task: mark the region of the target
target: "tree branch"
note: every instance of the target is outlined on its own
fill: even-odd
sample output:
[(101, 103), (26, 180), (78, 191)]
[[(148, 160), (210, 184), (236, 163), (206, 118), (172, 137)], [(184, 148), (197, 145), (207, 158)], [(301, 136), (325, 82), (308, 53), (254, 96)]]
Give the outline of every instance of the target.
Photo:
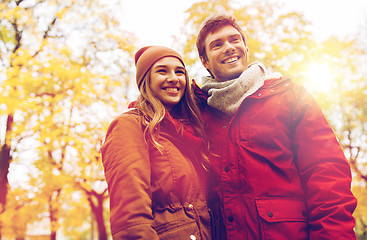
[[(48, 26), (46, 31), (43, 34), (43, 40), (44, 40), (50, 37), (50, 35), (49, 34), (52, 29), (55, 25), (56, 22), (58, 18), (56, 15)], [(43, 42), (41, 46), (33, 56), (34, 57), (38, 55), (43, 49), (44, 45), (43, 44)]]

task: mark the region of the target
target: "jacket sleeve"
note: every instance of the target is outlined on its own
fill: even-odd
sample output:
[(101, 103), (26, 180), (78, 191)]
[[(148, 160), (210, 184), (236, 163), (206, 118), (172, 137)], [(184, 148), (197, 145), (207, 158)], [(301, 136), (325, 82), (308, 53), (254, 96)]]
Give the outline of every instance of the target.
[(297, 101), (294, 117), (294, 139), (295, 161), (297, 165), (303, 186), (306, 191), (306, 195), (310, 226), (309, 239), (356, 239), (353, 229), (355, 221), (352, 215), (357, 203), (356, 199), (351, 192), (351, 172), (349, 163), (346, 159), (333, 131), (330, 127), (321, 110), (311, 95), (303, 88), (299, 87), (295, 94)]
[(102, 160), (104, 166), (105, 176), (108, 186), (110, 197), (110, 212), (111, 230), (113, 239), (159, 239), (157, 234), (152, 226), (153, 220), (150, 182), (151, 174), (149, 151), (143, 137), (143, 131), (141, 125), (137, 116), (132, 114), (123, 114), (111, 123), (107, 132), (106, 138), (101, 150)]

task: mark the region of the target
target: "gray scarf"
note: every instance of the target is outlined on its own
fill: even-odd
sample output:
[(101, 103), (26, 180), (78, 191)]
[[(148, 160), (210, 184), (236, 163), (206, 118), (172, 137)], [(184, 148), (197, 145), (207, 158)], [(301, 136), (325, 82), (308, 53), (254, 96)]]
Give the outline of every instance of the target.
[(257, 64), (251, 64), (238, 78), (230, 80), (223, 82), (217, 82), (214, 78), (210, 77), (203, 77), (203, 82), (202, 87), (203, 91), (207, 92), (209, 96), (207, 101), (208, 105), (224, 113), (228, 116), (233, 116), (236, 112), (243, 100), (248, 96), (252, 94), (258, 90), (263, 85), (265, 80), (271, 78), (278, 78), (282, 76), (280, 73), (275, 73), (267, 77), (264, 66)]

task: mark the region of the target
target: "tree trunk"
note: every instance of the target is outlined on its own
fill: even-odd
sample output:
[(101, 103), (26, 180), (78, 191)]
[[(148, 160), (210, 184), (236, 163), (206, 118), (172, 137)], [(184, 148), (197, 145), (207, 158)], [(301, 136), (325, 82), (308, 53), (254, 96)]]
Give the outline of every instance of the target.
[(49, 204), (50, 208), (50, 215), (51, 229), (50, 240), (56, 240), (57, 226), (57, 220), (58, 220), (56, 211), (51, 205), (53, 204)]
[(10, 143), (11, 143), (9, 135), (11, 128), (13, 124), (13, 115), (8, 115), (7, 120), (5, 137), (5, 141), (3, 146), (1, 147), (0, 162), (0, 205), (1, 203), (0, 209), (2, 213), (5, 209), (7, 192), (8, 190), (8, 177), (9, 167), (12, 157), (11, 159), (10, 150)]
[[(6, 129), (5, 136), (5, 141), (1, 148), (0, 153), (0, 214), (4, 212), (5, 211), (7, 195), (8, 191), (8, 175), (10, 163), (12, 159), (10, 152), (11, 147), (10, 144), (11, 143), (9, 135), (10, 132), (13, 124), (13, 115), (9, 114), (7, 117)], [(2, 239), (2, 224), (0, 220), (0, 240)]]
[(8, 177), (9, 167), (11, 159), (10, 152), (10, 148), (6, 143), (1, 147), (0, 164), (0, 196), (1, 212), (5, 211), (6, 199), (8, 188)]
[[(51, 229), (50, 240), (56, 240), (56, 234), (58, 229), (59, 211), (58, 200), (60, 196), (61, 189), (58, 189), (54, 191), (54, 193), (49, 198), (49, 207), (50, 219)], [(54, 199), (53, 197), (54, 194)]]
[[(84, 190), (87, 195), (90, 206), (97, 223), (99, 240), (107, 240), (107, 235), (106, 228), (103, 216), (103, 203), (106, 198), (104, 197), (105, 191), (104, 192), (100, 194), (94, 191), (95, 190), (89, 191), (88, 191), (84, 189)], [(93, 196), (97, 199), (97, 203), (95, 204), (93, 200)]]
[[(4, 144), (1, 148), (0, 157), (0, 214), (4, 212), (5, 210), (6, 200), (8, 189), (8, 175), (10, 160), (11, 160), (10, 153), (10, 148), (6, 145), (8, 144)], [(2, 223), (0, 219), (0, 240), (2, 239)]]
[(103, 215), (103, 206), (104, 198), (103, 194), (99, 194), (101, 195), (97, 195), (98, 205), (95, 209), (95, 215), (98, 227), (99, 240), (107, 240), (107, 235), (106, 228)]

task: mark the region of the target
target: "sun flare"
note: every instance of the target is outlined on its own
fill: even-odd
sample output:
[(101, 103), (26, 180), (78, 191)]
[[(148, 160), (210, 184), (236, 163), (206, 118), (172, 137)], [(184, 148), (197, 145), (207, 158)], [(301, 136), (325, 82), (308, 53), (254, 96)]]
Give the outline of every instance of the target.
[(311, 88), (318, 92), (327, 92), (331, 90), (334, 77), (330, 68), (327, 64), (323, 63), (311, 63), (309, 67), (307, 73), (306, 71), (306, 76), (310, 85)]

